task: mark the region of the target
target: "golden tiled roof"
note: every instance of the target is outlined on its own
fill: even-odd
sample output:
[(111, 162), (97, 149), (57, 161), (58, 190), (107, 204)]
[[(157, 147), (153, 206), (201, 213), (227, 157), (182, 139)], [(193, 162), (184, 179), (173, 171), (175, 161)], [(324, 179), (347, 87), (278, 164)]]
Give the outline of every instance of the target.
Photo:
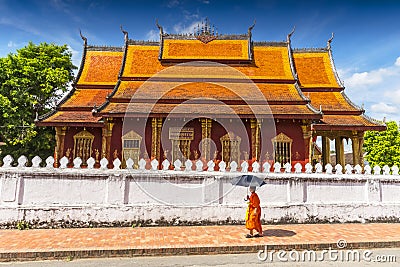
[(249, 60), (249, 56), (248, 49), (249, 44), (248, 40), (215, 40), (208, 43), (204, 43), (198, 40), (182, 40), (164, 39), (163, 42), (162, 59), (193, 59), (216, 60)]
[(112, 92), (112, 89), (76, 89), (72, 96), (65, 102), (61, 105), (62, 108), (85, 107), (89, 107), (93, 108), (95, 104), (97, 107), (104, 103), (106, 100), (106, 96)]
[(45, 119), (41, 122), (42, 124), (61, 123), (65, 123), (66, 126), (69, 123), (96, 123), (102, 118), (100, 117), (94, 117), (91, 111), (57, 111), (56, 113), (49, 117)]
[(341, 87), (336, 80), (335, 76), (328, 52), (295, 52), (293, 55), (294, 59), (294, 63), (298, 76), (300, 83), (301, 87), (312, 88), (339, 88)]
[(120, 84), (116, 93), (112, 99), (131, 99), (133, 96), (138, 99), (182, 99), (207, 98), (211, 98), (219, 100), (258, 101), (304, 101), (293, 84), (252, 83), (235, 83), (221, 82), (217, 83), (207, 82), (190, 82), (186, 83), (178, 82), (150, 81), (146, 82), (140, 81), (122, 81)]
[(143, 77), (147, 78), (152, 77), (157, 74), (158, 77), (199, 78), (224, 78), (245, 79), (288, 80), (294, 80), (290, 66), (289, 55), (287, 47), (280, 47), (266, 46), (254, 47), (254, 64), (249, 64), (245, 66), (218, 64), (206, 64), (200, 65), (197, 63), (188, 63), (176, 65), (172, 64), (163, 64), (158, 60), (159, 50), (159, 46), (135, 45), (130, 45), (128, 48), (123, 76), (126, 77)]
[(320, 116), (311, 111), (306, 105), (228, 105), (216, 102), (208, 103), (203, 103), (166, 104), (158, 103), (154, 104), (146, 103), (111, 103), (100, 113), (114, 115), (118, 114), (123, 115), (127, 113), (139, 115), (146, 115), (151, 113), (156, 114), (175, 114), (178, 116), (182, 115), (195, 116), (210, 116), (221, 115), (234, 117), (244, 115), (271, 116), (288, 115), (292, 118), (303, 118), (307, 116), (315, 118)]
[(114, 85), (117, 81), (119, 72), (121, 67), (123, 54), (122, 52), (100, 51), (87, 51), (86, 54), (84, 65), (81, 75), (77, 84), (79, 85), (83, 84), (98, 85)]
[(317, 109), (321, 106), (322, 110), (322, 112), (329, 111), (360, 111), (356, 107), (352, 106), (344, 97), (341, 92), (304, 92), (304, 95), (310, 99), (311, 100), (311, 104)]
[(354, 130), (384, 130), (385, 126), (381, 124), (374, 122), (367, 118), (363, 115), (324, 115), (322, 119), (322, 124), (316, 124), (312, 127), (317, 130), (345, 129)]
[(159, 48), (158, 46), (150, 46), (132, 45), (128, 45), (128, 51), (126, 57), (125, 66), (123, 76), (128, 77), (150, 77), (165, 68), (165, 67), (161, 65), (160, 61), (158, 60)]
[(294, 78), (290, 68), (289, 53), (287, 47), (260, 46), (260, 47), (255, 46), (253, 49), (254, 53), (254, 65), (248, 66), (239, 66), (234, 68), (240, 71), (247, 76), (253, 79), (273, 79), (277, 80), (281, 79), (286, 80), (293, 80)]

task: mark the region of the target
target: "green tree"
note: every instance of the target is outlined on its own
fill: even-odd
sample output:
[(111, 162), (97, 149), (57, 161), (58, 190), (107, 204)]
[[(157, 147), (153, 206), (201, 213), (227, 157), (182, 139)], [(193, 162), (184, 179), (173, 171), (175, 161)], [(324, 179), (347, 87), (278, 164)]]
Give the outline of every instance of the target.
[(73, 70), (77, 68), (72, 64), (71, 57), (72, 55), (67, 46), (43, 43), (36, 45), (31, 42), (26, 46), (15, 53), (11, 53), (6, 57), (0, 59), (0, 136), (5, 145), (1, 147), (1, 158), (10, 153), (16, 160), (21, 154), (31, 158), (36, 155), (46, 157), (52, 154), (55, 143), (54, 136), (54, 129), (47, 127), (36, 127), (34, 123), (35, 118), (48, 112), (53, 108), (60, 99), (73, 79)]
[(400, 166), (400, 136), (398, 126), (395, 121), (390, 121), (386, 123), (387, 129), (381, 132), (373, 131), (369, 131), (365, 132), (364, 137), (364, 144), (363, 146), (366, 153), (367, 151), (366, 159), (370, 164), (372, 166), (378, 165), (382, 167), (385, 165), (391, 166), (396, 165)]

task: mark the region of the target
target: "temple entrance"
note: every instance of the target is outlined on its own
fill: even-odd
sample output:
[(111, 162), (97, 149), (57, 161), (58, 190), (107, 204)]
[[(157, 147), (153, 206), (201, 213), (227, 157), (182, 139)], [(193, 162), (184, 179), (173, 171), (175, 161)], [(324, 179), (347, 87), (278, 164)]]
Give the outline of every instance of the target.
[(169, 139), (171, 140), (172, 146), (171, 157), (172, 155), (172, 163), (176, 161), (178, 159), (184, 164), (185, 161), (190, 158), (191, 155), (190, 148), (191, 143), (194, 138), (194, 128), (190, 127), (172, 127), (170, 128), (169, 129)]

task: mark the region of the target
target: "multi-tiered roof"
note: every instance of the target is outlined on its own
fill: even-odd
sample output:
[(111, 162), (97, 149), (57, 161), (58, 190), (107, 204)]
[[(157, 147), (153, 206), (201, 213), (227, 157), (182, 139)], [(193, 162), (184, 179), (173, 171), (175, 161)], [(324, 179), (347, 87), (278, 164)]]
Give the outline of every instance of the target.
[[(49, 125), (102, 126), (102, 117), (147, 116), (165, 117), (172, 112), (179, 117), (192, 115), (222, 117), (232, 117), (232, 112), (239, 117), (272, 117), (278, 119), (306, 119), (314, 121), (314, 130), (383, 130), (384, 126), (366, 117), (363, 110), (356, 106), (347, 98), (334, 66), (329, 39), (327, 48), (292, 50), (289, 33), (285, 42), (253, 42), (251, 32), (253, 26), (244, 35), (219, 35), (207, 24), (192, 34), (181, 35), (164, 33), (159, 24), (160, 42), (137, 41), (128, 39), (128, 33), (124, 31), (125, 42), (123, 47), (102, 47), (88, 46), (84, 37), (84, 48), (81, 66), (72, 90), (58, 106), (55, 111), (42, 118), (40, 125)], [(221, 106), (229, 106), (229, 110)]]

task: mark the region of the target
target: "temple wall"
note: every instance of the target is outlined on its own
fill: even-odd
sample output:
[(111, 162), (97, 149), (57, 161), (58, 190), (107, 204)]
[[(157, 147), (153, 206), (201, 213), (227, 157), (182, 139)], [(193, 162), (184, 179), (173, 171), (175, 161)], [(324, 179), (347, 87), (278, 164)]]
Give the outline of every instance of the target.
[[(164, 220), (170, 222), (177, 220), (193, 222), (200, 221), (243, 221), (246, 207), (245, 197), (248, 190), (244, 187), (232, 186), (230, 182), (233, 177), (237, 177), (240, 173), (170, 171), (78, 169), (69, 168), (63, 169), (15, 167), (1, 167), (0, 172), (0, 223), (8, 223), (21, 220), (46, 222), (64, 220), (107, 222), (143, 220)], [(394, 175), (371, 175), (353, 174), (349, 175), (290, 173), (258, 173), (257, 177), (266, 178), (267, 184), (257, 190), (261, 202), (263, 213), (262, 218), (267, 222), (320, 222), (387, 221), (400, 220), (400, 179)]]

